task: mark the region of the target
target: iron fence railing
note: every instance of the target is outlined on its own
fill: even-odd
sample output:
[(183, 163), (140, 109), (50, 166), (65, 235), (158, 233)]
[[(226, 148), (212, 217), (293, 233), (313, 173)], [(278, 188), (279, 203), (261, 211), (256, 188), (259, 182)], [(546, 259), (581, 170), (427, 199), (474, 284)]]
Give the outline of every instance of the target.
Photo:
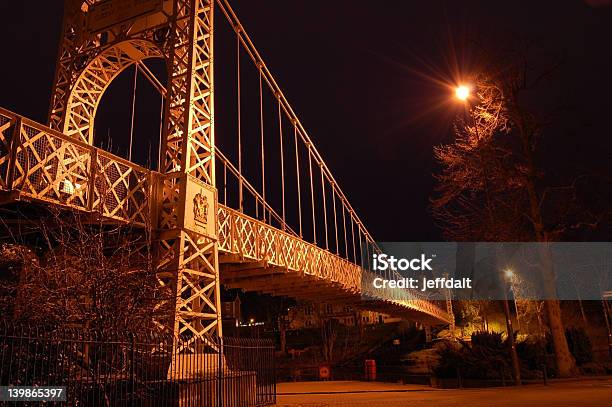
[[(104, 332), (74, 328), (50, 328), (0, 322), (0, 386), (60, 386), (66, 388), (67, 402), (57, 402), (57, 405), (84, 406), (257, 406), (270, 405), (276, 403), (276, 386), (274, 368), (274, 346), (271, 341), (236, 338), (222, 338), (219, 352), (191, 354), (182, 354), (171, 336), (155, 333)], [(19, 405), (38, 405), (34, 402), (25, 403)]]

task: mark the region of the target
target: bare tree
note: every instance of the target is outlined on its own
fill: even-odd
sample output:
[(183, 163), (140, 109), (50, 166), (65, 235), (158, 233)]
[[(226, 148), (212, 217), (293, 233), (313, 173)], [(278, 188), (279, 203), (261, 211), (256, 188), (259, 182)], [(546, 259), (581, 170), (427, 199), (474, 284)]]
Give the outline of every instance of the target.
[[(485, 54), (486, 68), (472, 79), (475, 103), (468, 107), (466, 118), (459, 118), (455, 124), (456, 140), (451, 144), (436, 147), (434, 153), (443, 170), (435, 176), (438, 183), (432, 206), (434, 216), (448, 237), (455, 240), (516, 241), (550, 242), (562, 239), (570, 231), (586, 226), (596, 225), (598, 219), (577, 204), (575, 185), (576, 179), (568, 181), (567, 185), (553, 186), (547, 183), (543, 166), (537, 160), (541, 138), (554, 118), (553, 114), (536, 111), (525, 99), (525, 94), (532, 91), (553, 73), (560, 63), (536, 71), (529, 63), (530, 46), (526, 45), (517, 51), (500, 55)], [(545, 249), (541, 255), (543, 265), (541, 278), (546, 296), (545, 307), (560, 376), (572, 376), (575, 371), (575, 363), (569, 351), (564, 333), (559, 302), (556, 298), (555, 278), (549, 251)]]
[(522, 231), (524, 221), (520, 214), (522, 208), (521, 201), (514, 200), (521, 190), (520, 176), (513, 160), (512, 148), (502, 143), (497, 143), (499, 137), (508, 133), (510, 129), (503, 102), (503, 93), (487, 76), (481, 75), (474, 79), (474, 97), (478, 102), (466, 112), (465, 117), (458, 117), (454, 125), (455, 139), (453, 143), (434, 147), (435, 158), (442, 165), (442, 171), (434, 176), (437, 182), (435, 196), (431, 201), (434, 217), (448, 239), (460, 241), (502, 241), (516, 239), (517, 232)]
[(331, 363), (334, 359), (335, 346), (338, 335), (339, 321), (335, 318), (327, 313), (321, 303), (317, 308), (317, 315), (321, 336), (321, 340), (322, 348), (321, 348), (323, 360), (328, 363)]
[(291, 306), (293, 306), (297, 303), (294, 300), (283, 297), (278, 298), (271, 298), (268, 305), (271, 312), (271, 317), (275, 319), (277, 327), (279, 331), (280, 349), (281, 353), (285, 356), (287, 347), (287, 333), (293, 321), (295, 320), (296, 314), (289, 312)]
[(2, 245), (3, 254), (11, 253), (15, 277), (5, 282), (1, 294), (0, 303), (3, 312), (10, 312), (17, 321), (21, 320), (63, 326), (74, 326), (106, 330), (140, 332), (158, 330), (156, 322), (171, 318), (174, 295), (169, 287), (161, 287), (156, 277), (151, 237), (147, 230), (136, 230), (124, 225), (111, 225), (87, 218), (76, 212), (49, 208), (48, 216), (42, 217), (38, 225), (37, 250), (30, 250), (21, 241)]

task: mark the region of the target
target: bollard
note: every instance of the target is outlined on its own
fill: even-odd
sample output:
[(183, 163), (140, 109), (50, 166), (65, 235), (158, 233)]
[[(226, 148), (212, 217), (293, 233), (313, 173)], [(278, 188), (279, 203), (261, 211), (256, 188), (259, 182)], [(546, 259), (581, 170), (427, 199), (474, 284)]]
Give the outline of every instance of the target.
[(369, 381), (373, 381), (376, 380), (376, 361), (372, 359), (367, 359), (369, 360), (365, 360), (365, 379)]

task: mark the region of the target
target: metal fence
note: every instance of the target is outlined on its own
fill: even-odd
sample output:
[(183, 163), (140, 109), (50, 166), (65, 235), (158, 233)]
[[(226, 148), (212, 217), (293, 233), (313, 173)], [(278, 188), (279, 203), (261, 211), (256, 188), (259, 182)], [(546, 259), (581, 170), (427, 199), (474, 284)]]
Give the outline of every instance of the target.
[(191, 354), (178, 353), (172, 337), (159, 334), (137, 334), (64, 328), (58, 329), (18, 325), (0, 322), (0, 386), (66, 386), (67, 405), (74, 406), (243, 406), (261, 406), (274, 404), (276, 400), (276, 386), (274, 368), (274, 346), (272, 341), (235, 338), (223, 338), (217, 352)]

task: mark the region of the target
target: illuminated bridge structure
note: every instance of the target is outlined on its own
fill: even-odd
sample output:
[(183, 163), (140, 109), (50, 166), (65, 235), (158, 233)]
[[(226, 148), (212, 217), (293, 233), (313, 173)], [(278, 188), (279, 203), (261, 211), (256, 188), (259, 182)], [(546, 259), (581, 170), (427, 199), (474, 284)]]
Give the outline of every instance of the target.
[[(160, 284), (169, 285), (177, 292), (174, 320), (167, 329), (189, 338), (184, 351), (198, 353), (204, 344), (212, 346), (222, 334), (219, 285), (315, 302), (339, 302), (431, 324), (452, 323), (447, 304), (428, 300), (415, 290), (375, 290), (370, 283), (373, 275), (367, 269), (369, 249), (377, 250), (374, 240), (341, 189), (226, 0), (152, 0), (136, 2), (127, 10), (116, 0), (66, 0), (63, 29), (47, 126), (40, 124), (5, 109), (0, 109), (0, 192), (3, 205), (51, 206), (79, 212), (104, 222), (122, 224), (152, 232), (156, 246), (156, 275)], [(153, 171), (93, 146), (94, 121), (100, 100), (110, 83), (125, 69), (135, 65), (156, 87), (164, 99), (159, 168)], [(237, 123), (237, 152), (225, 155), (215, 141), (213, 55), (215, 18), (228, 22), (236, 37), (238, 106)], [(240, 110), (249, 108), (240, 99), (240, 63), (244, 58), (254, 65), (259, 76), (260, 126), (256, 129), (241, 129)], [(149, 58), (164, 58), (169, 76), (164, 86), (142, 62)], [(242, 162), (245, 153), (260, 158), (260, 183), (251, 183)], [(279, 120), (274, 151), (266, 150), (264, 120)], [(279, 114), (272, 119), (264, 117), (263, 96), (270, 94)], [(269, 170), (266, 157), (279, 154), (280, 174)], [(259, 140), (246, 140), (245, 134), (257, 134)], [(282, 199), (269, 199), (273, 192)], [(272, 184), (282, 191), (271, 191)]]

